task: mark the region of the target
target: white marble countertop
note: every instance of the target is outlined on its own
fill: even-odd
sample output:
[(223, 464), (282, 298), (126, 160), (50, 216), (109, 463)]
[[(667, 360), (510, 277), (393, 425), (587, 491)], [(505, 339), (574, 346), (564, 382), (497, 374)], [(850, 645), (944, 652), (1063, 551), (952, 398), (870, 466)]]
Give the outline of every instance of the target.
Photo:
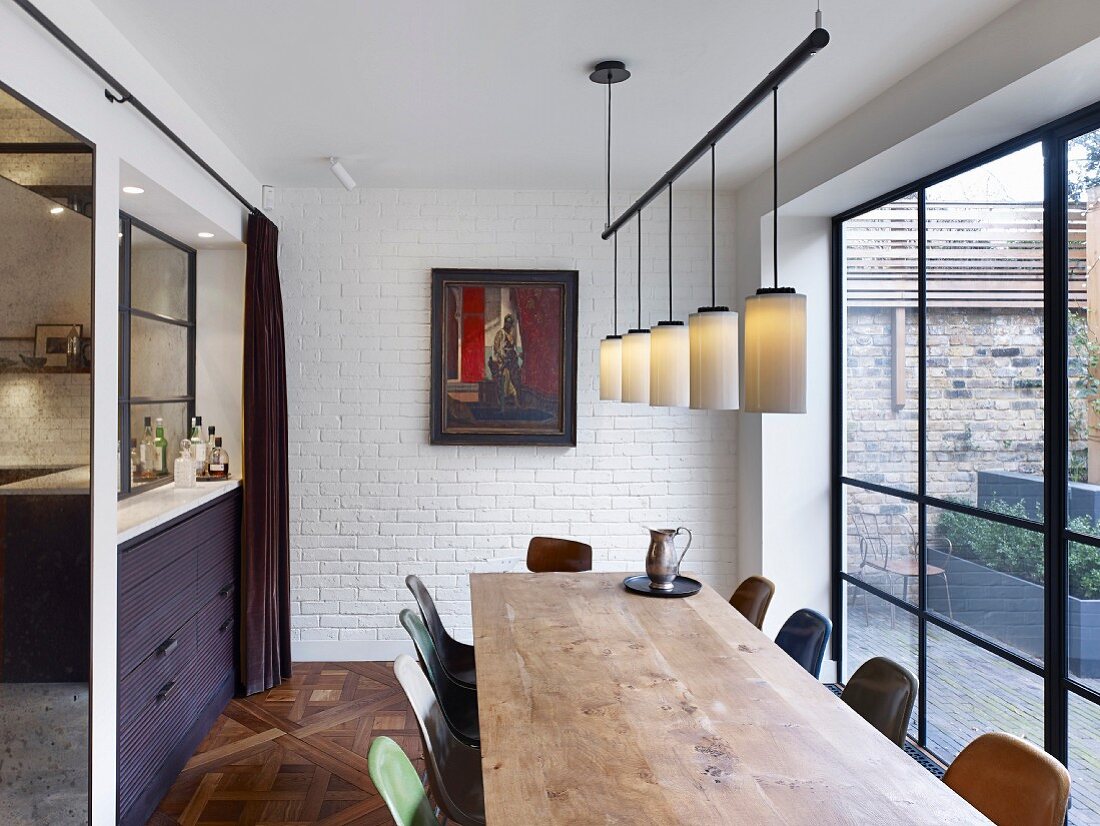
[(209, 502), (241, 485), (241, 479), (232, 479), (221, 482), (209, 482), (199, 483), (193, 488), (176, 489), (174, 483), (119, 501), (117, 513), (117, 543), (121, 544), (154, 528)]
[(90, 466), (81, 466), (41, 475), (0, 486), (0, 495), (77, 495), (90, 493)]

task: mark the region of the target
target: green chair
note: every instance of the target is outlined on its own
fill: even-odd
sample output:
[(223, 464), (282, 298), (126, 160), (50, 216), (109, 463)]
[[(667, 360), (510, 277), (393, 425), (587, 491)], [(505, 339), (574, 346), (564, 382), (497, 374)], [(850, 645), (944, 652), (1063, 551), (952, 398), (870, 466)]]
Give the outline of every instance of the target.
[(387, 806), (396, 826), (439, 826), (415, 768), (399, 745), (389, 737), (381, 736), (373, 739), (368, 756), (368, 766), (371, 779)]

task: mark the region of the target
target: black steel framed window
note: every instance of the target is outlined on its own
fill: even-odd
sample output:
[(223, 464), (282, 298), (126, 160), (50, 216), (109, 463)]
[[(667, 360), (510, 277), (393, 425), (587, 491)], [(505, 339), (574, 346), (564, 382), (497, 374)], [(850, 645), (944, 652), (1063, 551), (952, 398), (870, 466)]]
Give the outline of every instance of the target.
[[(180, 440), (187, 437), (195, 406), (196, 294), (196, 250), (128, 214), (120, 213), (119, 226), (120, 276), (119, 313), (119, 497), (132, 495), (172, 481), (172, 464), (178, 453)], [(155, 429), (158, 418), (163, 421), (167, 447), (166, 474), (133, 459), (131, 454), (144, 458), (141, 445), (147, 417)]]
[(832, 243), (832, 520), (834, 652), (846, 680), (858, 659), (877, 654), (894, 658), (916, 671), (921, 688), (911, 737), (948, 762), (961, 744), (948, 730), (958, 724), (970, 736), (995, 727), (1028, 737), (1071, 768), (1075, 786), (1070, 822), (1100, 821), (1100, 769), (1082, 758), (1100, 742), (1100, 281), (1100, 173), (1100, 103), (835, 216)]

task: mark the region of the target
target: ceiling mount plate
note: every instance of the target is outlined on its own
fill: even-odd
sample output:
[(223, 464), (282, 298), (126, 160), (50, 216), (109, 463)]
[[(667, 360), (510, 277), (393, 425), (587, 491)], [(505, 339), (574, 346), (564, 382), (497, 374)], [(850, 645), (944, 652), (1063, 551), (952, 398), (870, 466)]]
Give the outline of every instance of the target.
[(608, 60), (597, 63), (589, 76), (590, 80), (596, 83), (604, 85), (619, 83), (627, 79), (631, 76), (630, 72), (626, 69), (624, 62), (616, 60)]

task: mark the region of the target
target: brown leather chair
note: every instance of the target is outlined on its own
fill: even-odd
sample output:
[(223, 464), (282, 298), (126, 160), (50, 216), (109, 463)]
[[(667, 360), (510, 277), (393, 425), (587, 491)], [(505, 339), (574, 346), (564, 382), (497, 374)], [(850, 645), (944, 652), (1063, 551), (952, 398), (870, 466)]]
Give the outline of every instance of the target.
[(846, 683), (840, 698), (899, 747), (903, 745), (917, 694), (918, 686), (917, 679), (906, 669), (888, 658), (875, 657), (862, 664)]
[(543, 537), (535, 537), (530, 540), (527, 552), (526, 564), (529, 571), (537, 573), (552, 572), (583, 572), (592, 570), (592, 547), (584, 543), (566, 539)]
[(976, 738), (957, 756), (947, 770), (943, 779), (946, 784), (998, 826), (1062, 826), (1066, 814), (1070, 790), (1070, 776), (1065, 767), (1054, 758), (1025, 740), (1003, 733), (987, 733)]
[(730, 598), (730, 604), (758, 628), (762, 628), (769, 605), (775, 592), (775, 584), (770, 580), (761, 576), (750, 576), (741, 583)]

